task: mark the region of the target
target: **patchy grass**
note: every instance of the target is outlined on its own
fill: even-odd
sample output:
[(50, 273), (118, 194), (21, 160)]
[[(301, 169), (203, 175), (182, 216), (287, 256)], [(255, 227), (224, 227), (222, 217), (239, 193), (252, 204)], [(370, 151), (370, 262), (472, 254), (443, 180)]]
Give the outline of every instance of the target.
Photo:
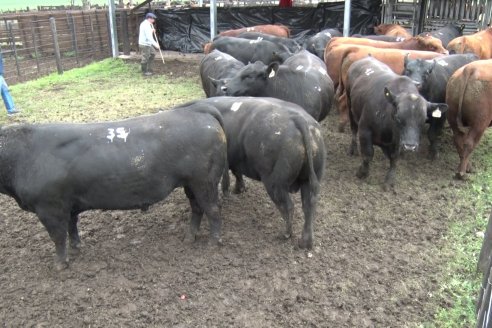
[[(441, 306), (436, 315), (435, 326), (449, 328), (474, 327), (476, 323), (475, 306), (481, 284), (482, 275), (476, 271), (478, 258), (483, 239), (476, 236), (477, 232), (484, 231), (490, 214), (492, 203), (491, 187), (492, 183), (492, 157), (488, 151), (492, 145), (492, 136), (489, 131), (483, 138), (477, 149), (472, 154), (472, 162), (477, 169), (477, 173), (469, 175), (469, 180), (464, 187), (460, 189), (462, 206), (470, 209), (466, 213), (455, 213), (456, 220), (450, 227), (446, 240), (445, 247), (442, 251), (444, 257), (451, 259), (446, 268), (444, 268), (439, 295), (441, 299)], [(456, 164), (458, 164), (458, 158), (456, 154)]]
[(16, 85), (10, 87), (16, 106), (21, 109), (22, 113), (14, 117), (7, 117), (5, 110), (0, 115), (0, 123), (20, 121), (33, 123), (62, 121), (69, 122), (91, 122), (120, 119), (155, 112), (160, 108), (168, 108), (181, 103), (204, 96), (203, 92), (196, 82), (180, 78), (170, 78), (164, 75), (157, 75), (150, 77), (143, 77), (140, 71), (140, 65), (135, 62), (125, 62), (121, 60), (107, 59), (100, 62), (94, 63), (84, 67), (70, 70), (61, 75), (55, 73), (39, 79)]

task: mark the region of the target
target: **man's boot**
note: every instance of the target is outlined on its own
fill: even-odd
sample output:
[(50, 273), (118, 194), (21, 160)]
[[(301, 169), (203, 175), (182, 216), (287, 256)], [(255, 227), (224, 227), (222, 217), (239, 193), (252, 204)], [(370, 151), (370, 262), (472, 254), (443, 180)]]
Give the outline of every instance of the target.
[(142, 63), (141, 65), (141, 69), (144, 76), (149, 76), (153, 74), (149, 72), (147, 68), (148, 63), (147, 65), (147, 63)]
[(153, 73), (152, 66), (152, 61), (149, 60), (147, 63), (147, 71), (149, 74), (150, 75), (154, 74)]

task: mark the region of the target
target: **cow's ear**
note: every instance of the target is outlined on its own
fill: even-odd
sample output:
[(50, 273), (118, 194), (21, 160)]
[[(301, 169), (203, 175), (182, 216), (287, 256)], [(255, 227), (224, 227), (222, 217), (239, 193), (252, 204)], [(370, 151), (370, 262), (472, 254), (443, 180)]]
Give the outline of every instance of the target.
[(432, 103), (428, 102), (427, 107), (427, 115), (436, 118), (440, 118), (443, 116), (442, 115), (446, 113), (448, 109), (448, 105), (444, 103)]
[(218, 87), (217, 86), (220, 80), (215, 79), (209, 76), (208, 78), (209, 78), (211, 82), (214, 87)]
[(386, 99), (393, 105), (397, 104), (395, 102), (395, 100), (393, 94), (391, 93), (387, 87), (385, 87), (384, 90), (384, 94)]
[(266, 71), (266, 77), (271, 78), (275, 77), (279, 68), (279, 63), (275, 62), (274, 62), (270, 64), (269, 64)]

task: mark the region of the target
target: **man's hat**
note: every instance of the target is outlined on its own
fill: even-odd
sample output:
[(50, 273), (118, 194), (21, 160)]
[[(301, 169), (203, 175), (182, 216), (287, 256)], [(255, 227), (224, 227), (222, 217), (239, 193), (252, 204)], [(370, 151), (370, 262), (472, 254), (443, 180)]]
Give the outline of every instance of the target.
[(146, 14), (145, 18), (148, 19), (146, 18), (151, 18), (155, 19), (157, 18), (156, 15), (150, 12)]

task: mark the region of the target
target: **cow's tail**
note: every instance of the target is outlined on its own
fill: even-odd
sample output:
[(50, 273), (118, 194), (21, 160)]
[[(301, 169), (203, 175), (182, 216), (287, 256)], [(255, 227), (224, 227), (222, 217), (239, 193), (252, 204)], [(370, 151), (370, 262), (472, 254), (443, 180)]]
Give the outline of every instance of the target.
[(465, 69), (463, 71), (465, 78), (464, 82), (460, 91), (458, 103), (458, 110), (456, 118), (457, 127), (462, 133), (466, 133), (467, 129), (463, 123), (462, 109), (464, 97), (470, 76), (472, 73)]
[(311, 196), (314, 196), (318, 194), (320, 186), (319, 180), (314, 169), (314, 153), (312, 145), (312, 140), (308, 125), (306, 120), (299, 116), (297, 116), (292, 118), (297, 128), (301, 133), (307, 158), (309, 182)]
[(225, 126), (223, 120), (223, 118), (219, 110), (215, 107), (211, 105), (198, 106), (195, 111), (203, 113), (212, 115), (219, 123), (222, 129), (224, 134), (226, 150), (224, 160), (225, 158), (224, 169), (222, 175), (222, 190), (223, 194), (228, 194), (230, 185), (229, 172), (229, 164), (227, 154), (227, 142)]

